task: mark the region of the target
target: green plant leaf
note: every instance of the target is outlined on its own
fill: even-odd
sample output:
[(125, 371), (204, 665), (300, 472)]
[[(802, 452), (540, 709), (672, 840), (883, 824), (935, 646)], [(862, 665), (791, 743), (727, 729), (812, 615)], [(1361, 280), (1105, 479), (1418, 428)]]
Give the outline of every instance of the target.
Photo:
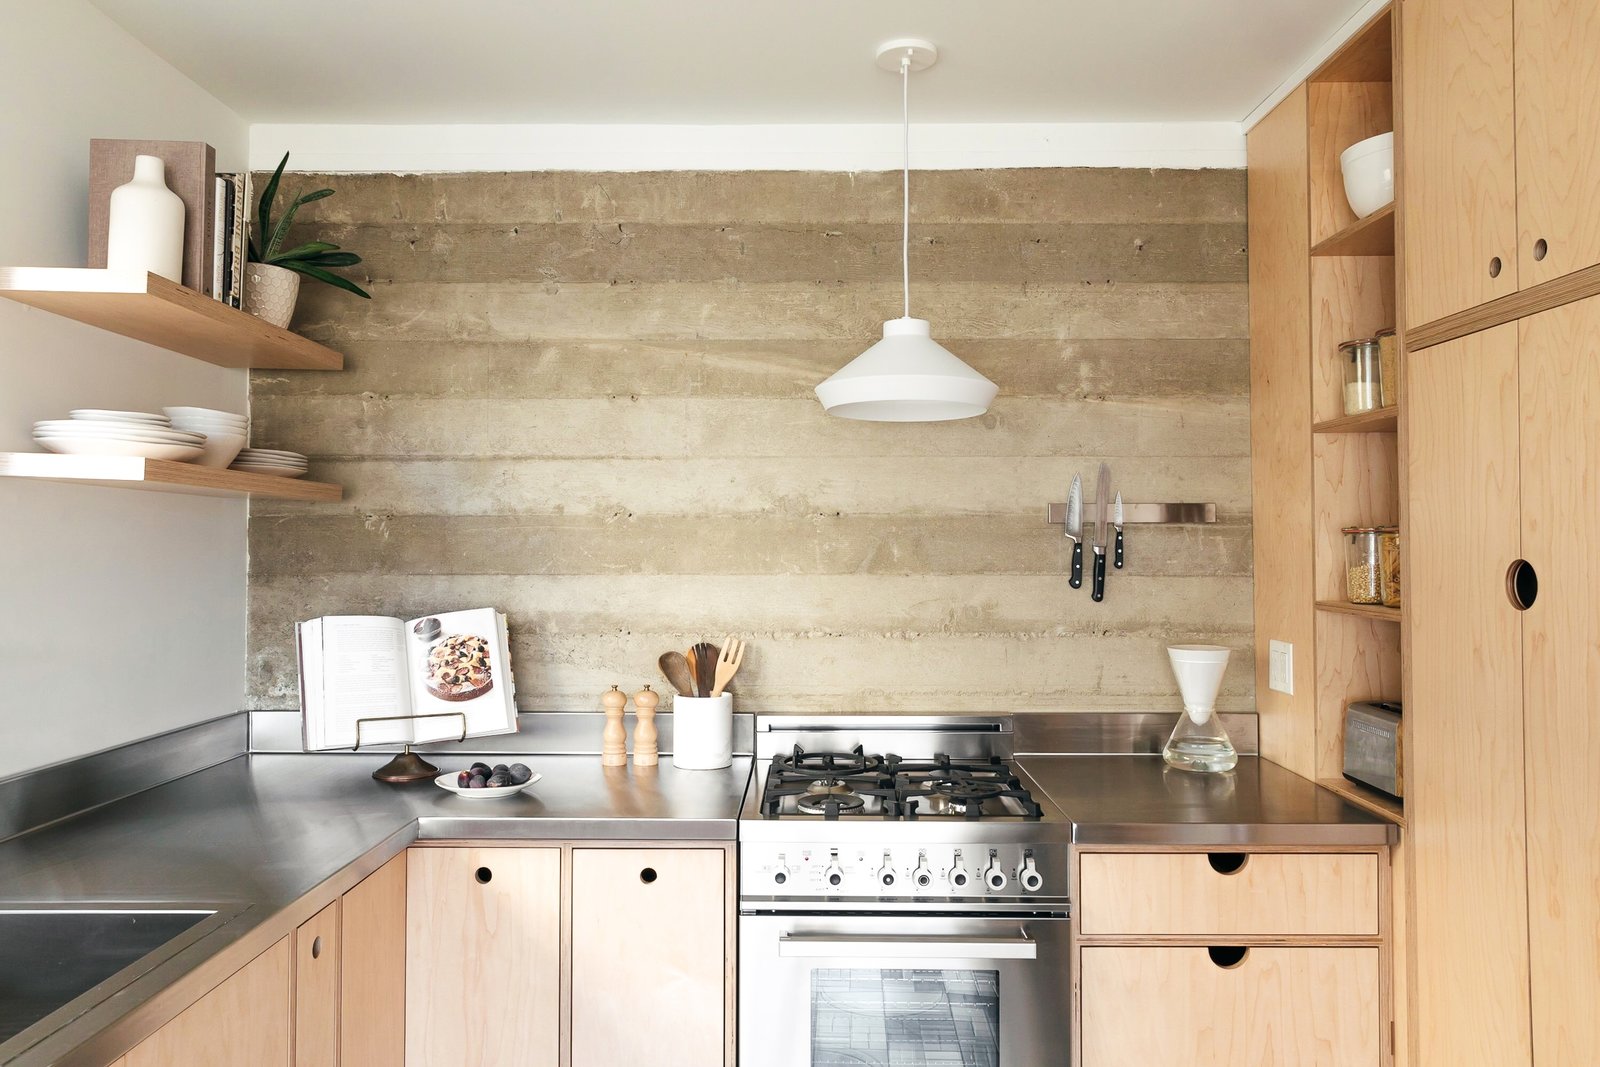
[(274, 257), (274, 261), (289, 259), (300, 259), (326, 252), (337, 251), (339, 246), (331, 243), (319, 241), (313, 241), (290, 250), (279, 253)]
[(349, 280), (298, 259), (278, 264), (285, 268), (353, 293), (369, 300), (371, 295)]
[[(258, 208), (258, 239), (264, 242), (271, 231), (270, 216), (282, 175), (289, 158), (289, 153), (287, 150), (262, 193)], [(254, 258), (258, 261), (270, 252), (263, 243), (260, 247), (260, 256)], [(252, 242), (253, 252), (256, 245)]]
[(299, 257), (298, 261), (321, 267), (345, 267), (357, 265), (362, 262), (361, 257), (354, 253), (342, 251), (335, 251), (311, 256)]

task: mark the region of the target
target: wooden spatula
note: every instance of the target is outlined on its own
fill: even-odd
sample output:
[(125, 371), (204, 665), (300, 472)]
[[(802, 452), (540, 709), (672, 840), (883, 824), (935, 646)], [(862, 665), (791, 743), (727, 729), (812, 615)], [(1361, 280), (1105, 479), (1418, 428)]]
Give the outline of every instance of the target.
[(700, 697), (709, 697), (714, 683), (714, 675), (720, 653), (717, 647), (706, 642), (699, 642), (693, 648), (694, 658), (692, 664), (697, 685), (697, 692)]

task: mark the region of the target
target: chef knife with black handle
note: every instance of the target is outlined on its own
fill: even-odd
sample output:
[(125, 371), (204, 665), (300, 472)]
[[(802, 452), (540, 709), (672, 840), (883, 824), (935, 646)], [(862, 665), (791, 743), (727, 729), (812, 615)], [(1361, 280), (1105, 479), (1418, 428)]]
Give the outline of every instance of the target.
[(1091, 597), (1095, 602), (1103, 601), (1105, 592), (1106, 556), (1107, 550), (1111, 487), (1109, 465), (1102, 463), (1099, 469), (1096, 506), (1097, 512), (1095, 541), (1093, 545), (1094, 558)]
[(1065, 527), (1066, 536), (1073, 541), (1069, 586), (1074, 589), (1081, 588), (1083, 580), (1082, 493), (1082, 484), (1081, 475), (1075, 473), (1069, 494)]

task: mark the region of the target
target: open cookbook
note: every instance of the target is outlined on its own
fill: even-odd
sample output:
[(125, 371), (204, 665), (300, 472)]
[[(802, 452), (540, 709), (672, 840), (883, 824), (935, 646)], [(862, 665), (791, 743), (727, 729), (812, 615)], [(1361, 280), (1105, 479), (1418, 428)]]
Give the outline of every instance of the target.
[(380, 616), (327, 616), (296, 624), (305, 750), (349, 749), (357, 745), (357, 720), (406, 715), (418, 718), (366, 723), (360, 727), (360, 744), (422, 743), (456, 738), (516, 732), (517, 718), (505, 616), (492, 608), (448, 612), (409, 620)]

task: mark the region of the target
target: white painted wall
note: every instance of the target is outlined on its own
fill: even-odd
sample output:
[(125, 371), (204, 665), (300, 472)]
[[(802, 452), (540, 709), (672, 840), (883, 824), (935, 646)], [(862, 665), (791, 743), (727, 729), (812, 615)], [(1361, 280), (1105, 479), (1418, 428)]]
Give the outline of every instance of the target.
[[(246, 505), (241, 501), (0, 479), (0, 777), (236, 710), (242, 706), (245, 668)], [(0, 264), (82, 266), (85, 258), (88, 140), (97, 136), (209, 141), (221, 170), (246, 164), (248, 128), (237, 116), (82, 0), (0, 0), (0, 186), (7, 206), (0, 214)], [(155, 410), (164, 405), (187, 404), (243, 410), (248, 401), (247, 372), (214, 367), (6, 301), (0, 301), (0, 450), (30, 450), (31, 423), (82, 406)]]
[[(635, 125), (377, 125), (257, 123), (251, 127), (251, 167), (270, 171), (289, 150), (293, 169), (320, 172), (359, 172), (751, 170), (898, 171), (903, 159), (899, 124)], [(1242, 168), (1245, 164), (1244, 133), (1238, 122), (917, 124), (913, 95), (912, 167), (923, 170), (942, 169), (1049, 167)]]

